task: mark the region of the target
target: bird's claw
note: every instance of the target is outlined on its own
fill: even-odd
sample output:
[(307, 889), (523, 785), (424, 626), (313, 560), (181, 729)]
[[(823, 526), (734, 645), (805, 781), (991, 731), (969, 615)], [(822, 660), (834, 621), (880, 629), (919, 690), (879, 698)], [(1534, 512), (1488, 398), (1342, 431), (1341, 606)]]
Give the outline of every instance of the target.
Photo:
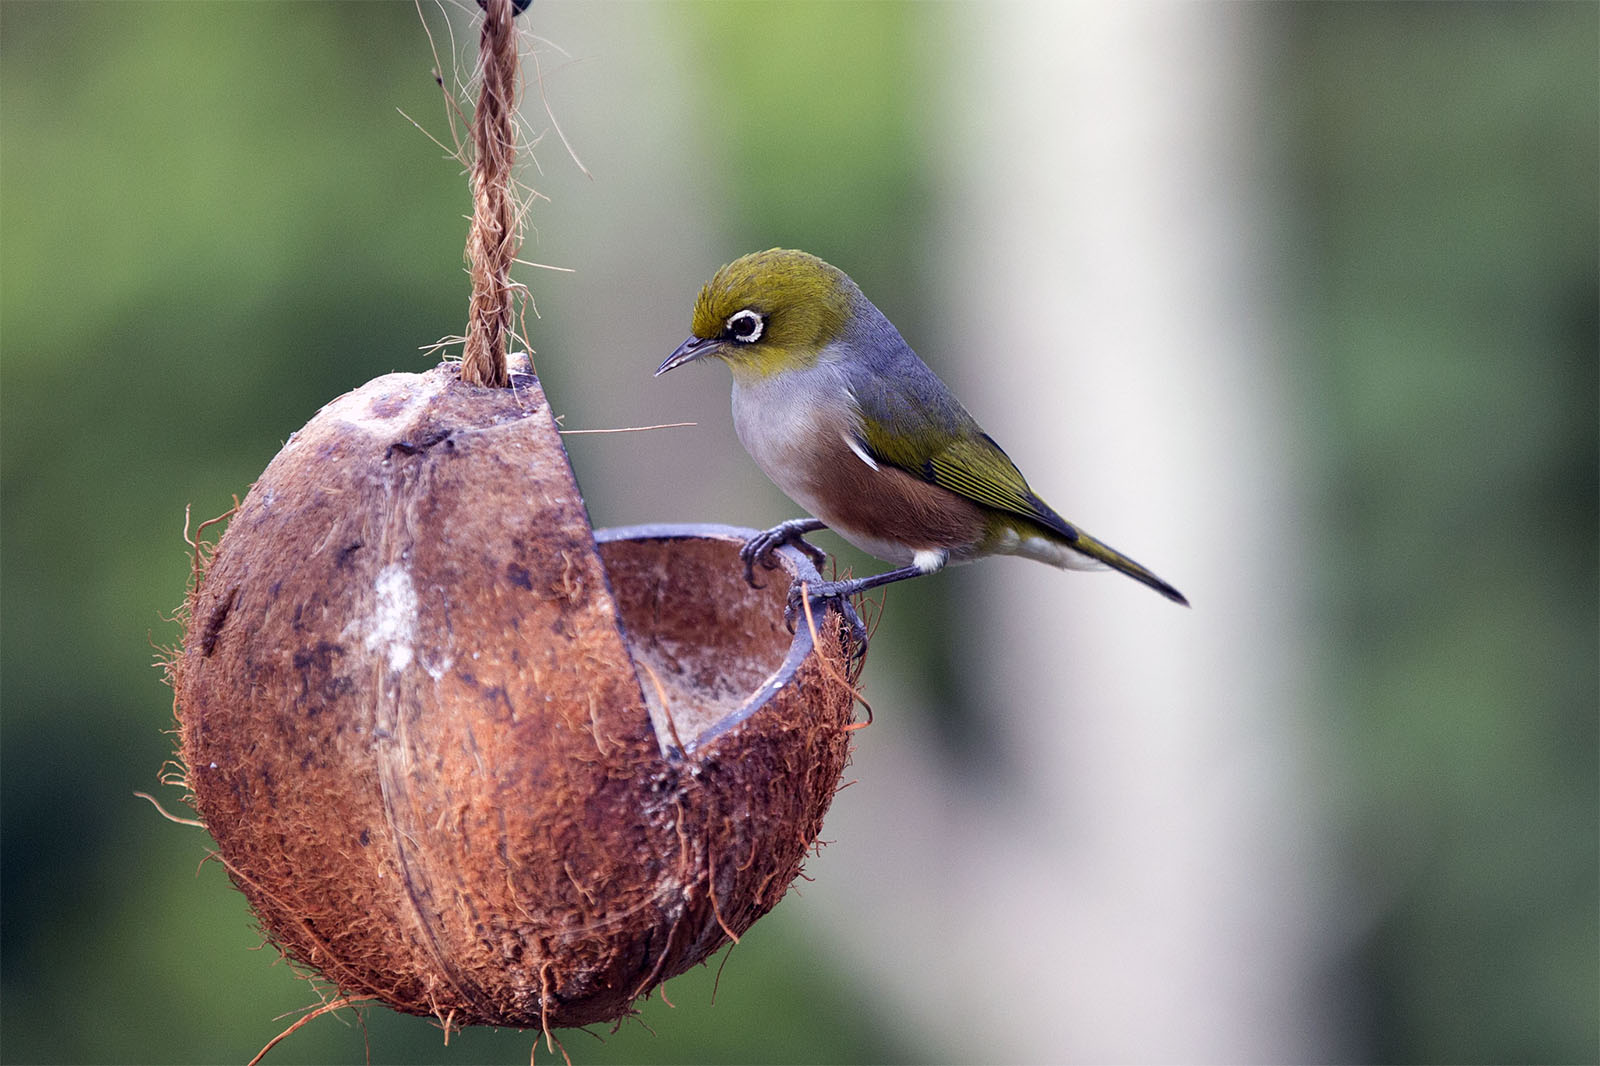
[(852, 658), (864, 653), (869, 633), (851, 602), (852, 583), (847, 581), (811, 583), (797, 580), (790, 587), (784, 615), (785, 624), (790, 632), (794, 633), (798, 620), (806, 614), (801, 597), (808, 597), (811, 603), (813, 618), (830, 603), (837, 609), (849, 630), (850, 638), (847, 648)]
[(774, 570), (780, 565), (772, 553), (784, 545), (792, 545), (803, 551), (818, 569), (826, 562), (826, 553), (804, 539), (804, 533), (813, 528), (805, 520), (797, 520), (783, 523), (755, 535), (741, 546), (739, 556), (744, 566), (744, 575), (747, 582), (752, 588), (762, 588), (766, 586), (757, 583), (754, 573), (754, 564), (759, 561), (764, 569)]

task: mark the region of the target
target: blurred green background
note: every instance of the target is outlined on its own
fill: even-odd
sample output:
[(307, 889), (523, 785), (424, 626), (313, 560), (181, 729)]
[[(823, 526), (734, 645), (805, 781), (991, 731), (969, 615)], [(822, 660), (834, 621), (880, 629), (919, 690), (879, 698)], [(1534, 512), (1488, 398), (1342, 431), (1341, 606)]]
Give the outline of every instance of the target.
[[(1364, 900), (1304, 967), (1322, 976), (1306, 1057), (1381, 1062), (1578, 1062), (1600, 1058), (1600, 683), (1597, 679), (1600, 5), (1257, 5), (1229, 12), (1249, 44), (1250, 135), (1234, 146), (1267, 181), (1277, 337), (1308, 545), (1296, 564), (1310, 619), (1310, 766), (1328, 815), (1308, 830), (1325, 865)], [(242, 1062), (312, 996), (259, 937), (197, 831), (165, 823), (142, 801), (172, 749), (170, 699), (153, 664), (188, 576), (183, 513), (219, 514), (322, 403), (378, 374), (428, 365), (419, 348), (463, 328), (465, 177), (396, 110), (448, 137), (419, 11), (409, 3), (6, 3), (0, 5), (0, 792), (3, 796), (0, 1056), (9, 1062)], [(677, 421), (681, 413), (647, 374), (681, 338), (701, 275), (741, 251), (778, 244), (806, 247), (845, 266), (912, 339), (970, 308), (941, 306), (940, 231), (956, 225), (943, 202), (940, 144), (984, 117), (952, 109), (946, 84), (963, 65), (984, 9), (961, 5), (543, 4), (530, 16), (551, 106), (595, 177), (590, 183), (546, 135), (527, 258), (577, 268), (572, 276), (525, 271), (543, 316), (531, 325), (540, 373), (571, 427)], [(960, 1056), (839, 953), (818, 947), (829, 914), (801, 889), (733, 952), (712, 1007), (713, 968), (683, 976), (616, 1035), (562, 1034), (575, 1061), (938, 1061)], [(758, 524), (790, 514), (726, 439), (726, 380), (708, 373), (683, 387), (710, 396), (692, 474), (752, 503), (714, 515), (633, 486), (673, 484), (655, 438), (568, 438), (597, 523), (706, 519)], [(976, 571), (897, 592), (866, 682), (917, 675), (952, 773), (1003, 772), (942, 634)], [(274, 1051), (271, 1062), (338, 1062), (387, 1061), (522, 1062), (533, 1034), (467, 1031), (443, 1046), (430, 1023), (374, 1009), (361, 1026), (320, 1019)], [(465, 14), (425, 10), (448, 70), (469, 70), (474, 44)], [(563, 118), (611, 80), (624, 98), (603, 124)], [(550, 127), (535, 91), (525, 111), (535, 133)], [(642, 259), (657, 273), (647, 286), (621, 268)], [(923, 350), (943, 373), (963, 356)], [(874, 777), (868, 751), (851, 776)]]

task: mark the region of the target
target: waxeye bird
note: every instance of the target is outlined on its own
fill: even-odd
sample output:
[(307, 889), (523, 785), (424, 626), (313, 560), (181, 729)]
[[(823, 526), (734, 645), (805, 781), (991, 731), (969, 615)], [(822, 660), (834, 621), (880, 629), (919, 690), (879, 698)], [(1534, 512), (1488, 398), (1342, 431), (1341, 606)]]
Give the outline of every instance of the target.
[[(738, 437), (765, 475), (813, 517), (787, 521), (749, 540), (741, 551), (747, 580), (754, 584), (753, 562), (775, 566), (768, 553), (785, 542), (801, 547), (820, 563), (823, 554), (802, 538), (823, 527), (898, 568), (871, 576), (822, 584), (809, 590), (813, 600), (837, 599), (988, 555), (1016, 555), (1068, 569), (1114, 568), (1184, 606), (1189, 603), (1177, 589), (1137, 562), (1065, 520), (1034, 492), (1016, 467), (845, 272), (804, 251), (774, 249), (747, 255), (721, 268), (697, 296), (690, 335), (657, 369), (656, 377), (692, 361), (715, 356), (733, 371), (732, 412)], [(792, 623), (800, 592), (792, 588), (788, 614)]]

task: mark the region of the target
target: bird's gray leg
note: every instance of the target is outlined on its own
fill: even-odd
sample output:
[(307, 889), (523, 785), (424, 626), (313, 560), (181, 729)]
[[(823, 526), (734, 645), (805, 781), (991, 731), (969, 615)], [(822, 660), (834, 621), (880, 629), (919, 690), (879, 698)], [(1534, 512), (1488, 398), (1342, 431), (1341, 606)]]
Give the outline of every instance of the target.
[(773, 551), (786, 544), (792, 544), (802, 550), (820, 570), (826, 559), (826, 554), (803, 539), (805, 534), (827, 528), (824, 522), (814, 518), (788, 520), (760, 533), (746, 541), (738, 553), (744, 565), (746, 582), (753, 588), (765, 587), (756, 582), (753, 571), (754, 562), (760, 561), (765, 569), (774, 569), (779, 564), (770, 556)]
[(924, 575), (933, 571), (914, 564), (868, 577), (837, 581), (820, 581), (814, 584), (797, 581), (791, 586), (784, 619), (791, 631), (801, 613), (802, 587), (814, 605), (835, 602), (850, 628), (857, 648), (864, 649), (867, 636), (866, 629), (850, 602), (850, 597), (865, 591), (895, 582)]

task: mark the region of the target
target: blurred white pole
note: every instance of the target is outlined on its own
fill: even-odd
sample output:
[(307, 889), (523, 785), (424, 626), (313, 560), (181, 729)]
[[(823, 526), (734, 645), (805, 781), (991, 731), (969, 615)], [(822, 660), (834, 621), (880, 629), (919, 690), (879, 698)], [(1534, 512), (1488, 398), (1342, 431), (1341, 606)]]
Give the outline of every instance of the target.
[(1252, 171), (1252, 8), (1222, 5), (1010, 3), (961, 6), (946, 109), (954, 181), (942, 249), (945, 315), (934, 338), (951, 384), (1057, 509), (1183, 588), (1196, 606), (1189, 612), (1116, 574), (1058, 574), (1019, 560), (990, 560), (948, 576), (970, 597), (971, 689), (991, 696), (982, 718), (1015, 775), (974, 794), (970, 777), (949, 780), (907, 723), (882, 721), (866, 734), (856, 767), (864, 788), (830, 818), (827, 876), (806, 892), (840, 904), (836, 938), (905, 1025), (960, 1060), (1057, 1062), (1297, 1062), (1331, 1055), (1317, 983), (1328, 965), (1319, 878), (1326, 863), (1305, 756), (1303, 586), (1282, 360), (1271, 349), (1261, 178)]

